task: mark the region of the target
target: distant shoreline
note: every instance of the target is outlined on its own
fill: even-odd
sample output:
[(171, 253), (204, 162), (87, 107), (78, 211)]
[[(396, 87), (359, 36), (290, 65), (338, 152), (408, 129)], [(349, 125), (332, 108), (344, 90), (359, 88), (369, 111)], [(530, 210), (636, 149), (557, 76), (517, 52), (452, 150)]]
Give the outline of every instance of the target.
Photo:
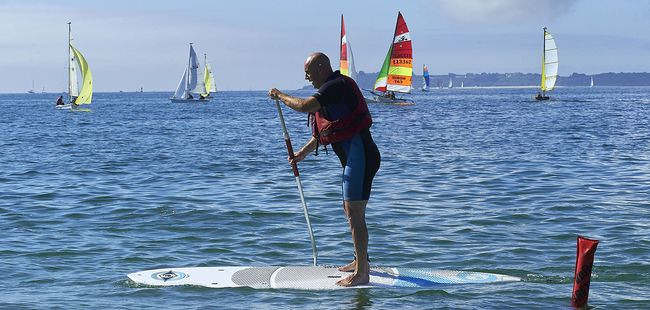
[[(474, 89), (536, 89), (540, 87), (537, 85), (507, 85), (505, 86), (479, 86), (453, 87), (452, 89), (456, 90), (465, 89), (469, 90)], [(0, 95), (23, 95), (32, 97), (36, 97), (40, 95), (58, 95), (65, 94), (62, 92), (55, 92), (37, 93), (33, 94), (25, 92), (2, 92)], [(631, 85), (625, 85), (623, 86), (594, 86), (594, 88), (643, 88), (650, 87), (650, 85), (643, 85), (639, 86)], [(255, 92), (266, 92), (266, 89), (260, 89), (256, 90), (226, 90), (217, 92), (214, 94), (223, 93)], [(138, 91), (128, 92), (124, 91), (100, 91), (93, 94), (117, 94), (121, 93), (126, 94), (137, 94), (142, 92)], [(296, 89), (281, 89), (284, 91), (316, 91), (310, 84), (302, 88)], [(172, 95), (174, 91), (147, 91), (141, 93), (145, 93), (167, 94)], [(449, 88), (445, 87), (441, 88), (435, 87), (431, 87), (428, 91), (433, 92), (443, 90), (448, 90)], [(563, 86), (556, 86), (556, 88), (585, 88), (589, 86)], [(413, 87), (415, 91), (419, 91), (421, 89)]]
[[(451, 79), (454, 88), (458, 88), (463, 83), (465, 88), (470, 87), (536, 87), (540, 84), (541, 76), (539, 73), (525, 73), (515, 72), (513, 73), (473, 73), (459, 74), (451, 73), (444, 75), (430, 75), (430, 83), (429, 88), (448, 88), (448, 84)], [(594, 87), (603, 86), (631, 87), (646, 86), (650, 86), (650, 73), (646, 72), (609, 72), (588, 75), (584, 73), (573, 73), (567, 76), (560, 75), (557, 79), (556, 87), (573, 86), (578, 86), (589, 87), (592, 78), (594, 82)], [(374, 72), (370, 73), (359, 71), (357, 78), (357, 82), (361, 88), (372, 89), (378, 73)], [(422, 75), (414, 74), (412, 78), (413, 84), (413, 88), (420, 89), (424, 84)], [(303, 89), (311, 86), (307, 85)]]

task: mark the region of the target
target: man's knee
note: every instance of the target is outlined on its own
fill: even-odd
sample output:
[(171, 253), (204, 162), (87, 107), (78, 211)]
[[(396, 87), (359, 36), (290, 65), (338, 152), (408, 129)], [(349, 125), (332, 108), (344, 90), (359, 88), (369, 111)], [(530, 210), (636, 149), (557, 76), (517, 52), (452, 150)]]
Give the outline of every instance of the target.
[(348, 218), (355, 217), (364, 216), (367, 202), (367, 200), (359, 201), (346, 201), (348, 200), (344, 201), (344, 210)]

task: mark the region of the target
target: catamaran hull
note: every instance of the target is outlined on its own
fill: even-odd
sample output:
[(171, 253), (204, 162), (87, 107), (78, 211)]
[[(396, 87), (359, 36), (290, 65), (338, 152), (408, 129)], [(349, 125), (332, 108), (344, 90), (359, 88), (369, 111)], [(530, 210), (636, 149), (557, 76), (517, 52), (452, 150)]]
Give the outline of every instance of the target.
[(388, 98), (381, 96), (375, 96), (371, 98), (365, 98), (367, 102), (374, 103), (388, 104), (395, 105), (411, 105), (415, 104), (412, 100), (403, 98), (396, 98), (394, 99)]
[(195, 102), (200, 103), (205, 102), (209, 102), (210, 100), (209, 98), (201, 100), (197, 99), (180, 99), (170, 98), (170, 101), (174, 103), (191, 103)]
[(73, 112), (91, 112), (91, 110), (87, 108), (82, 108), (78, 106), (77, 107), (73, 107), (73, 106), (69, 104), (64, 104), (66, 105), (57, 105), (54, 107), (58, 110), (67, 110)]

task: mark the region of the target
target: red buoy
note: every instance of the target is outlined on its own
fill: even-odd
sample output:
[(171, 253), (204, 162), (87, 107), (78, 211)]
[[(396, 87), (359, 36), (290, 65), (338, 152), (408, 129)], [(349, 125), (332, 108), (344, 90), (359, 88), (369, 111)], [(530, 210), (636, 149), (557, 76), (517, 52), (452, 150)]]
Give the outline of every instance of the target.
[(594, 239), (589, 239), (578, 235), (577, 242), (577, 251), (574, 275), (574, 282), (571, 302), (574, 307), (582, 307), (586, 305), (588, 298), (590, 281), (594, 258), (595, 252), (599, 241)]

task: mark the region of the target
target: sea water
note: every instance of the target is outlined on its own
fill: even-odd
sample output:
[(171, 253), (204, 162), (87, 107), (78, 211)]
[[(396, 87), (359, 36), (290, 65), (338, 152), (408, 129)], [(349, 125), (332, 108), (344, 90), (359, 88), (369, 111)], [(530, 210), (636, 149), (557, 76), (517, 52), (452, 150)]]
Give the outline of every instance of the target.
[[(453, 269), (499, 273), (524, 278), (520, 283), (471, 286), (443, 286), (428, 290), (364, 289), (319, 292), (188, 287), (152, 288), (135, 285), (125, 274), (145, 269), (197, 266), (310, 265), (311, 248), (296, 185), (291, 172), (274, 103), (262, 92), (218, 92), (210, 103), (170, 103), (168, 93), (95, 93), (90, 113), (54, 109), (55, 94), (0, 94), (0, 234), (1, 308), (285, 309), (502, 308), (569, 308), (578, 234), (600, 240), (594, 265), (589, 304), (599, 308), (650, 308), (650, 88), (557, 88), (544, 103), (533, 100), (534, 89), (494, 88), (437, 89), (412, 94), (415, 106), (369, 105), (374, 121), (371, 131), (383, 157), (367, 210), (372, 265)], [(331, 148), (298, 164), (318, 246), (320, 265), (341, 265), (353, 258), (351, 238), (341, 205), (340, 165)], [(305, 115), (285, 108), (285, 118), (296, 150), (310, 137)], [(290, 93), (308, 97), (308, 91)]]

